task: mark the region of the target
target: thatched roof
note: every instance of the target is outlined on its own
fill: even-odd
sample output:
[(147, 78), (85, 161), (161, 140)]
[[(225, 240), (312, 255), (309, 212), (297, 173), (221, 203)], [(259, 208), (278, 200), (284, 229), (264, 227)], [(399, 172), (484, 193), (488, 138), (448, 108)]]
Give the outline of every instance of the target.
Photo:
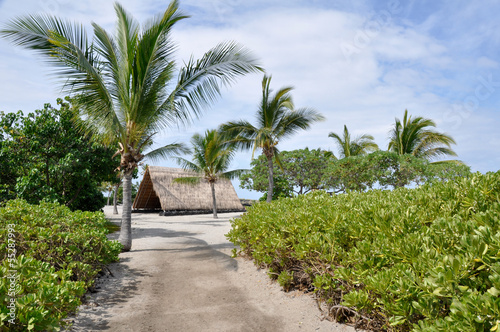
[[(182, 169), (153, 166), (149, 166), (145, 173), (136, 197), (133, 203), (133, 209), (157, 210), (170, 211), (201, 211), (212, 212), (212, 197), (210, 185), (206, 180), (202, 180), (199, 184), (194, 185), (177, 183), (172, 180), (181, 177), (193, 176), (193, 174)], [(239, 199), (231, 182), (226, 179), (219, 179), (215, 184), (215, 188), (217, 207), (218, 212), (231, 211), (243, 211), (244, 209)]]

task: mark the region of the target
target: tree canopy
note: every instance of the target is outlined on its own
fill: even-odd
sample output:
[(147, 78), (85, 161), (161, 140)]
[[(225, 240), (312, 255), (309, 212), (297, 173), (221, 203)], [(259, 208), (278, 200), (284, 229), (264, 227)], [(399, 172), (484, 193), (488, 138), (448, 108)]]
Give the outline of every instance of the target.
[[(273, 171), (275, 187), (273, 194), (273, 199), (280, 197), (290, 197), (296, 194), (304, 194), (316, 189), (325, 189), (322, 180), (332, 154), (320, 149), (310, 150), (306, 148), (304, 149), (289, 151), (280, 151), (279, 156), (281, 166), (273, 162)], [(267, 187), (268, 183), (267, 174), (267, 159), (263, 154), (251, 162), (252, 169), (240, 176), (240, 188), (245, 189), (252, 190), (265, 193), (263, 197), (267, 198)]]
[[(344, 193), (350, 191), (364, 191), (372, 189), (393, 189), (406, 186), (414, 186), (433, 181), (446, 181), (470, 175), (470, 168), (460, 163), (431, 163), (427, 160), (410, 155), (399, 155), (393, 152), (385, 151), (377, 151), (371, 154), (349, 157), (338, 160), (332, 156), (330, 152), (319, 149), (312, 150), (306, 149), (280, 152), (279, 156), (281, 167), (275, 164), (273, 172), (276, 189), (273, 199), (281, 197), (291, 197), (295, 195), (304, 194), (316, 189), (324, 190), (336, 193)], [(267, 189), (267, 180), (266, 176), (267, 161), (264, 155), (251, 162), (252, 169), (240, 176), (240, 188), (266, 193)]]
[(87, 138), (72, 125), (72, 106), (69, 99), (65, 101), (58, 99), (59, 109), (54, 108), (49, 104), (45, 104), (43, 109), (37, 110), (26, 115), (21, 111), (16, 113), (0, 114), (0, 158), (2, 165), (0, 172), (0, 200), (6, 200), (16, 198), (21, 198), (33, 204), (43, 200), (64, 204), (74, 210), (88, 210), (93, 211), (101, 209), (104, 205), (104, 199), (99, 187), (102, 181), (116, 181), (116, 174), (114, 170), (118, 164), (118, 160), (112, 161), (113, 151)]
[(394, 189), (399, 187), (419, 185), (431, 181), (446, 181), (451, 180), (468, 175), (470, 172), (470, 168), (462, 163), (447, 163), (433, 164), (426, 160), (409, 154), (403, 155), (388, 151), (378, 151), (364, 156), (349, 157), (339, 160), (331, 160), (325, 172), (325, 176), (323, 179), (323, 185), (327, 188), (336, 192), (344, 192), (353, 190), (360, 191), (364, 191), (370, 189)]

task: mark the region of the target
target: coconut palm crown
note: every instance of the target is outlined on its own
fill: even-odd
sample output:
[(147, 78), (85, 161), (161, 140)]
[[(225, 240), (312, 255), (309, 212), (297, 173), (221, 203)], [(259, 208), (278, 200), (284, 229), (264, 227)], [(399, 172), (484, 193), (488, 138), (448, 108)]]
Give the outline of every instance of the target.
[(365, 134), (357, 137), (351, 140), (351, 136), (345, 124), (344, 127), (344, 131), (342, 137), (337, 134), (331, 131), (328, 136), (334, 139), (338, 146), (339, 158), (340, 159), (352, 156), (365, 155), (373, 151), (378, 150), (378, 145), (373, 141), (374, 137), (370, 135)]
[(429, 127), (436, 127), (436, 124), (430, 119), (419, 117), (412, 118), (408, 114), (408, 110), (405, 111), (402, 123), (397, 117), (394, 126), (389, 133), (389, 141), (388, 150), (395, 152), (401, 155), (406, 154), (410, 154), (414, 156), (426, 159), (430, 161), (443, 156), (456, 156), (456, 153), (450, 148), (451, 144), (456, 144), (455, 140), (450, 136), (446, 134), (437, 132)]
[(191, 142), (193, 150), (193, 156), (192, 161), (182, 158), (176, 158), (183, 169), (197, 173), (195, 176), (178, 178), (174, 181), (182, 183), (193, 184), (199, 183), (203, 178), (207, 181), (211, 188), (213, 205), (213, 217), (217, 219), (217, 208), (215, 192), (215, 183), (222, 178), (230, 180), (236, 178), (245, 171), (241, 169), (228, 171), (230, 164), (234, 157), (236, 150), (235, 144), (228, 142), (227, 138), (220, 132), (216, 130), (207, 130), (203, 136), (199, 134), (193, 135)]
[(268, 161), (268, 178), (269, 184), (267, 198), (267, 202), (271, 201), (274, 184), (273, 179), (273, 157), (278, 158), (279, 151), (277, 148), (278, 143), (282, 140), (290, 137), (299, 131), (309, 129), (312, 123), (324, 120), (323, 116), (315, 110), (310, 108), (303, 108), (295, 109), (291, 94), (293, 87), (284, 87), (280, 89), (273, 94), (270, 88), (271, 76), (264, 75), (262, 82), (262, 96), (259, 107), (256, 113), (257, 124), (255, 126), (246, 120), (241, 120), (233, 122), (229, 122), (221, 126), (221, 130), (228, 134), (243, 149), (252, 149), (252, 159), (257, 149), (261, 149)]
[[(174, 126), (187, 125), (219, 97), (221, 87), (229, 85), (239, 76), (261, 70), (247, 49), (233, 42), (220, 43), (206, 53), (198, 61), (192, 58), (179, 69), (174, 58), (175, 45), (171, 39), (171, 30), (176, 23), (188, 17), (179, 11), (178, 1), (173, 0), (162, 14), (148, 21), (142, 27), (118, 2), (114, 5), (117, 17), (115, 35), (109, 33), (96, 23), (92, 23), (93, 35), (90, 40), (83, 25), (48, 15), (32, 15), (14, 19), (0, 31), (1, 35), (17, 45), (35, 51), (46, 59), (48, 64), (55, 68), (54, 75), (60, 79), (62, 90), (77, 100), (78, 124), (86, 133), (107, 143), (119, 146), (117, 153), (121, 156), (120, 165), (123, 179), (124, 197), (120, 240), (125, 251), (131, 249), (131, 185), (132, 173), (144, 157), (144, 149), (152, 146), (153, 138), (159, 133)], [(168, 155), (168, 151), (159, 148), (150, 155), (158, 157)]]

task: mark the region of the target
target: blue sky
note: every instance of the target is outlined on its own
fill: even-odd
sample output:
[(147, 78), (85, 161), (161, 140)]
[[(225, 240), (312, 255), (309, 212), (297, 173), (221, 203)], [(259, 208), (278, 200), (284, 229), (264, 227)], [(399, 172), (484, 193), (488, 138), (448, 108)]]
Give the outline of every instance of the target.
[[(500, 169), (500, 44), (500, 2), (496, 1), (334, 1), (303, 1), (299, 0), (273, 1), (186, 0), (180, 2), (182, 9), (192, 16), (176, 25), (173, 38), (178, 45), (178, 60), (187, 60), (192, 54), (197, 58), (220, 41), (234, 40), (250, 48), (273, 79), (271, 86), (275, 89), (290, 85), (295, 87), (293, 94), (296, 106), (314, 108), (324, 114), (327, 120), (279, 144), (282, 151), (308, 147), (337, 151), (328, 132), (342, 132), (345, 123), (353, 134), (371, 134), (382, 149), (386, 149), (388, 132), (396, 117), (401, 118), (406, 108), (410, 114), (431, 118), (437, 123), (438, 129), (453, 136), (458, 143), (454, 148), (460, 158), (475, 171), (486, 172)], [(6, 112), (21, 110), (28, 112), (40, 108), (47, 102), (54, 104), (59, 92), (50, 75), (50, 71), (36, 55), (14, 47), (0, 39), (0, 110)], [(223, 122), (242, 118), (252, 120), (259, 100), (262, 75), (254, 74), (243, 78), (223, 93), (223, 98), (189, 128), (162, 133), (158, 138), (159, 144), (181, 141), (188, 142), (193, 133), (216, 127)], [(115, 20), (112, 1), (24, 0), (21, 8), (18, 1), (0, 0), (0, 26), (17, 15), (44, 12), (88, 24), (93, 20), (112, 32)], [(120, 2), (141, 22), (165, 9), (169, 2), (153, 0), (139, 1), (126, 0)], [(239, 153), (233, 164), (233, 168), (249, 168), (250, 153)], [(240, 190), (235, 182), (238, 195), (243, 198), (257, 198), (261, 194)], [(166, 161), (160, 165), (177, 167), (173, 162)]]

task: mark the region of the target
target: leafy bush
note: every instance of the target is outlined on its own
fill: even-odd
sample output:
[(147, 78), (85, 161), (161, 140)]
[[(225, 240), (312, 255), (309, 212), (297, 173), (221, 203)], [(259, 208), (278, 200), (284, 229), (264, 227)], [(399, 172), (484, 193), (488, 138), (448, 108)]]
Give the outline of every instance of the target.
[(41, 201), (58, 202), (67, 206), (72, 210), (99, 211), (105, 204), (105, 200), (99, 188), (100, 183), (104, 181), (117, 182), (115, 170), (118, 162), (112, 159), (114, 150), (92, 141), (81, 132), (74, 123), (73, 114), (74, 106), (71, 99), (66, 96), (65, 101), (58, 99), (59, 109), (54, 108), (49, 104), (45, 104), (42, 109), (26, 114), (20, 111), (16, 113), (6, 113), (0, 112), (0, 202), (16, 198), (24, 199), (33, 204), (37, 204)]
[[(80, 299), (88, 287), (92, 286), (95, 278), (104, 265), (117, 260), (121, 247), (120, 243), (107, 240), (106, 219), (102, 213), (80, 212), (82, 211), (71, 212), (67, 207), (52, 203), (43, 202), (39, 205), (30, 205), (21, 199), (7, 202), (0, 210), (0, 256), (2, 260), (0, 267), (2, 278), (0, 282), (1, 323), (0, 331), (19, 331), (32, 330), (37, 331), (56, 330), (62, 325), (61, 320), (76, 309), (80, 303)], [(9, 307), (11, 298), (15, 298), (15, 324), (8, 323), (11, 319)], [(15, 280), (6, 276), (16, 276)]]
[(497, 331), (500, 323), (500, 172), (483, 175), (478, 173), (466, 178), (426, 185), (415, 189), (400, 188), (392, 191), (375, 190), (364, 193), (355, 192), (333, 196), (320, 192), (289, 199), (281, 199), (270, 204), (259, 203), (249, 208), (242, 218), (232, 220), (232, 229), (226, 237), (241, 248), (242, 252), (253, 257), (257, 264), (271, 268), (274, 274), (296, 287), (313, 287), (328, 308), (328, 312), (339, 321), (349, 321), (373, 330), (406, 331)]

